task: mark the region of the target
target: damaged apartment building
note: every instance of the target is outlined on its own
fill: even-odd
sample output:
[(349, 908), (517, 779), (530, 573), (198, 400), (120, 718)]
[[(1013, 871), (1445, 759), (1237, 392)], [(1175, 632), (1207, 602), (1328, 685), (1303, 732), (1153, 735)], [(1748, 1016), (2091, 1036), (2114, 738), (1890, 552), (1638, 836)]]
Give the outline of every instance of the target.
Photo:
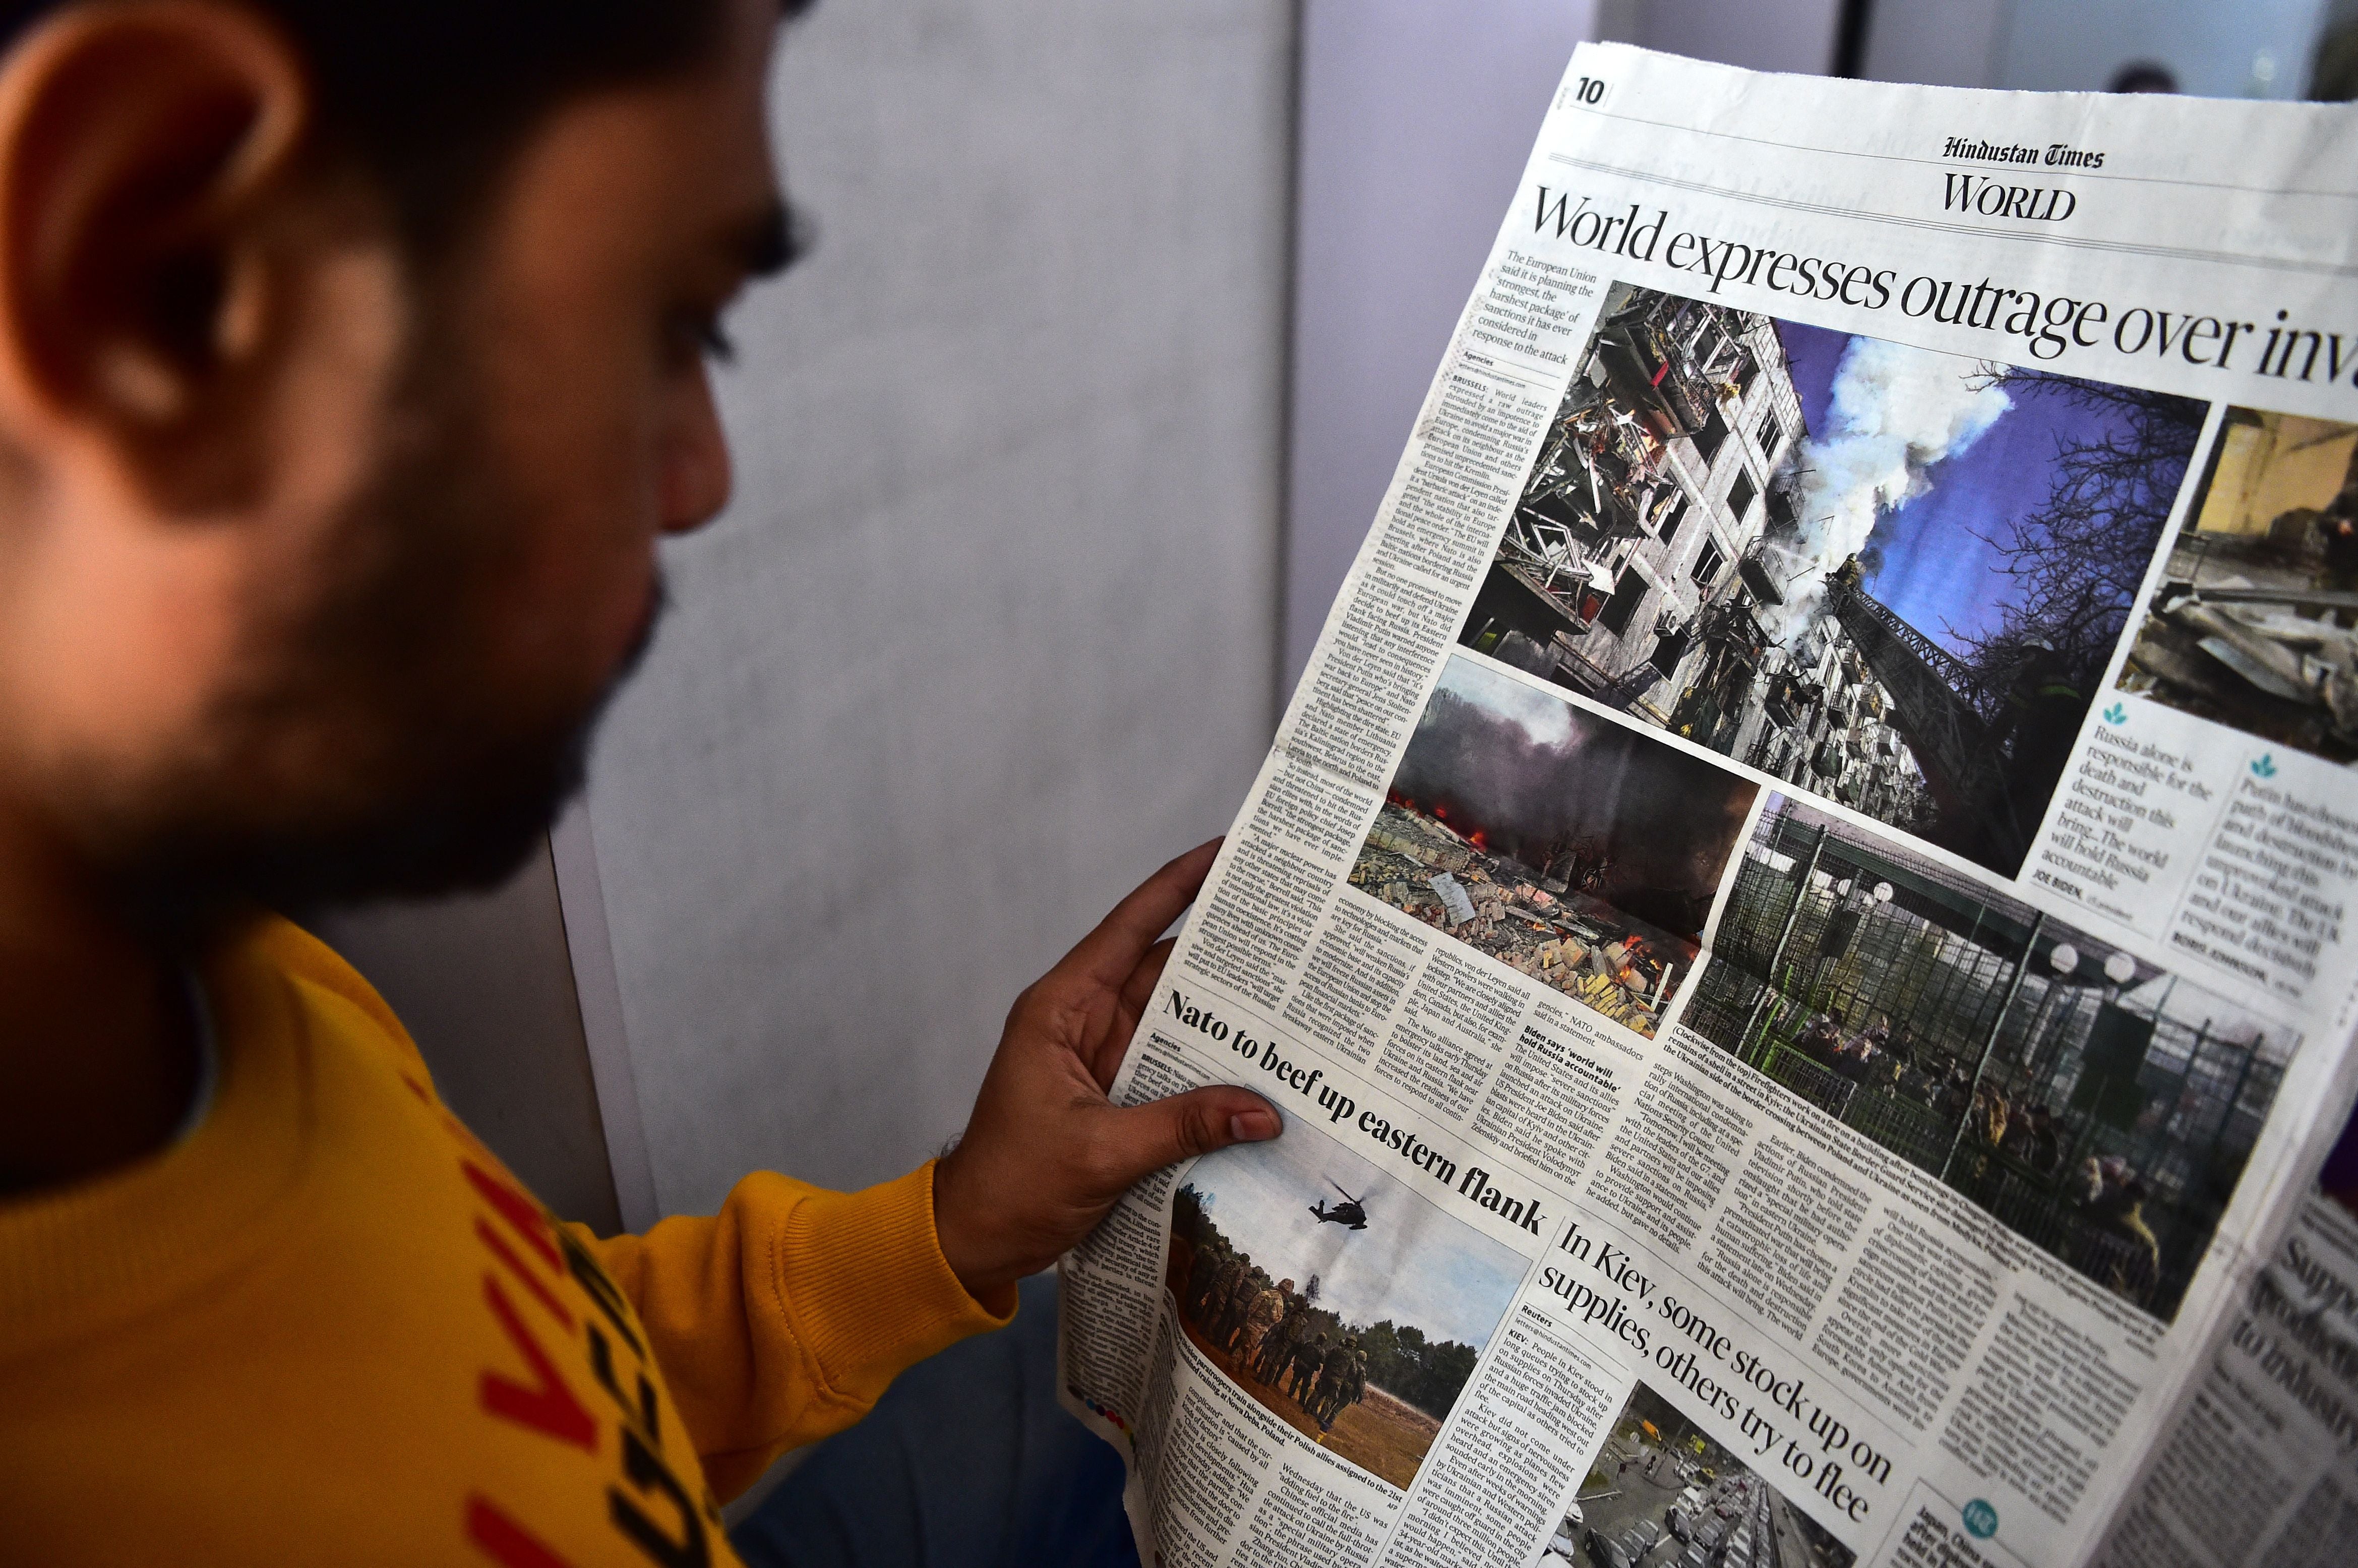
[(1617, 285), (1586, 362), (1574, 377), (1465, 630), (1468, 645), (1666, 729), (1693, 679), (1729, 639), (1767, 647), (1755, 607), (1782, 601), (1781, 589), (1754, 546), (1768, 527), (1790, 524), (1790, 492), (1770, 486), (1781, 460), (1803, 434), (1801, 411), (1773, 323), (1767, 317)]
[(1794, 570), (1774, 544), (1799, 532), (1793, 457), (1809, 434), (1775, 321), (1762, 315), (1622, 285), (1612, 290), (1588, 356), (1573, 381), (1460, 638), (1468, 646), (1636, 718), (1895, 824), (1908, 825), (1929, 808), (1921, 766), (1904, 738), (1884, 667), (1867, 643), (1922, 644), (1909, 628), (1887, 638), (1863, 618), (1883, 611), (1858, 589), (1858, 615), (1819, 614), (1799, 631), (1772, 624)]

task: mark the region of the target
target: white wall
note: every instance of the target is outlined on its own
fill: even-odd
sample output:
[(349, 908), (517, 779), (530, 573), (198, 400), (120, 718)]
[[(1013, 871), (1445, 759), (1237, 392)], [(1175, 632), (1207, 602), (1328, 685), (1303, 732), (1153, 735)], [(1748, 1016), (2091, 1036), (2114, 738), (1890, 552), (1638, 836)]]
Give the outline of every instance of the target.
[(1591, 35), (1592, 0), (1304, 0), (1285, 626), (1285, 686), (1298, 677), (1389, 482), (1422, 401), (1497, 232), (1546, 110), (1575, 44)]
[(891, 1177), (957, 1132), (1013, 996), (1160, 860), (1226, 827), (1273, 727), (1294, 17), (1287, 0), (899, 0), (891, 5), (829, 0), (793, 31), (781, 64), (776, 120), (792, 190), (816, 217), (819, 246), (801, 269), (752, 297), (734, 324), (744, 368), (722, 377), (724, 411), (740, 461), (739, 498), (722, 521), (669, 552), (677, 607), (649, 665), (618, 706), (593, 761), (590, 812), (631, 1068), (658, 1207), (708, 1211), (745, 1169), (767, 1165), (840, 1186)]

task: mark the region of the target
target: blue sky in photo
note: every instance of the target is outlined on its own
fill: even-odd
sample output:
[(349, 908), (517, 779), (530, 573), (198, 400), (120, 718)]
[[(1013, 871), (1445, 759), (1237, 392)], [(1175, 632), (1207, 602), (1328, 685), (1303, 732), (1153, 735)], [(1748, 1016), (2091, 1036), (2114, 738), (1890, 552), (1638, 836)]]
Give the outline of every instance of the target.
[[(1284, 1133), (1273, 1141), (1235, 1147), (1199, 1160), (1185, 1177), (1209, 1201), (1211, 1219), (1229, 1240), (1275, 1280), (1291, 1276), (1299, 1289), (1314, 1271), (1321, 1279), (1320, 1305), (1335, 1311), (1347, 1323), (1364, 1325), (1385, 1320), (1421, 1327), (1430, 1338), (1485, 1346), (1527, 1269), (1517, 1251), (1444, 1211), (1437, 1183), (1411, 1168), (1407, 1180), (1433, 1186), (1432, 1195), (1414, 1189), (1325, 1131), (1323, 1116), (1306, 1121), (1286, 1108)], [(1365, 1199), (1368, 1227), (1361, 1232), (1318, 1221), (1309, 1211), (1313, 1203), (1343, 1201), (1331, 1182)]]
[[(1944, 648), (1964, 655), (1973, 637), (1996, 631), (2016, 591), (2012, 580), (2001, 574), (2002, 554), (1983, 539), (2009, 537), (2012, 521), (2039, 510), (2049, 495), (2059, 439), (2082, 439), (2104, 432), (2110, 421), (2104, 412), (2075, 407), (2059, 396), (2017, 395), (2010, 408), (1971, 445), (1926, 470), (1929, 491), (1881, 514), (1871, 541), (1880, 553), (1879, 566), (1871, 562), (1866, 586), (1876, 597)], [(1855, 336), (1779, 319), (1778, 327), (1812, 438), (1830, 438), (1833, 384)], [(1914, 351), (1952, 363), (1961, 377), (1975, 373), (1978, 361)]]

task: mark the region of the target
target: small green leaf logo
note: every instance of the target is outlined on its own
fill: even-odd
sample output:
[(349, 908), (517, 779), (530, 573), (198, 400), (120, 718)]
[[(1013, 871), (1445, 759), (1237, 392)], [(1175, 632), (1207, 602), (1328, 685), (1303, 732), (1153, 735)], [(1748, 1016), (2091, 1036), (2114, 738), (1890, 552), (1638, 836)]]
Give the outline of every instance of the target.
[(2107, 724), (2117, 726), (2125, 723), (2127, 717), (2127, 712), (2124, 704), (2115, 702), (2104, 710), (2102, 717)]
[(2273, 761), (2272, 755), (2266, 754), (2251, 763), (2251, 771), (2255, 776), (2265, 779), (2274, 777), (2278, 770)]

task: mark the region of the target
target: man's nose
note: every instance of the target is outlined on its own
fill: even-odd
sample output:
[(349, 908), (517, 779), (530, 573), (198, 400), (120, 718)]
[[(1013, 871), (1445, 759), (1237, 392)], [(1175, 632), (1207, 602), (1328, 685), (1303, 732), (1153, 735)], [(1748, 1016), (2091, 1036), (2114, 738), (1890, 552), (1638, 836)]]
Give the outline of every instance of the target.
[(681, 394), (681, 404), (665, 436), (659, 498), (659, 526), (666, 534), (688, 533), (710, 521), (725, 508), (733, 489), (732, 465), (726, 437), (710, 388), (708, 375), (699, 373)]

